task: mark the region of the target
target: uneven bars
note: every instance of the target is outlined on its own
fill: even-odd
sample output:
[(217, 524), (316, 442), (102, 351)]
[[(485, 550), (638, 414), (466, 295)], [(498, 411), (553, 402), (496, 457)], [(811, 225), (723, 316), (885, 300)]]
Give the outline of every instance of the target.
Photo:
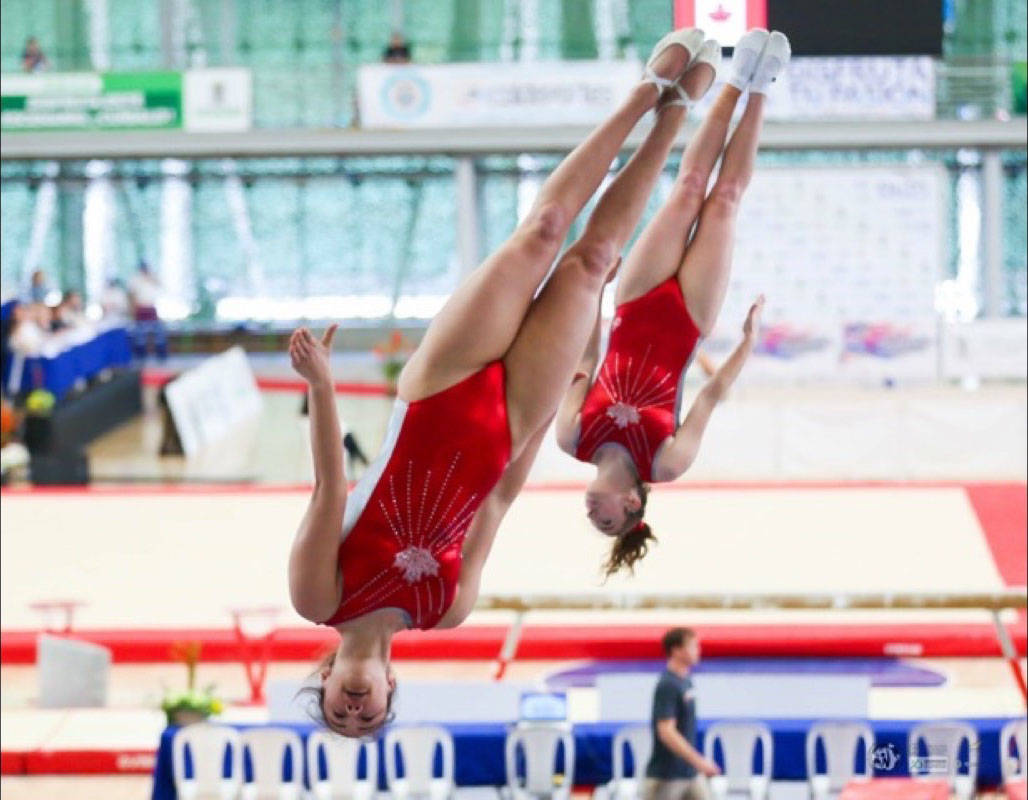
[(485, 595), (478, 598), (475, 610), (507, 610), (516, 612), (515, 622), (510, 628), (495, 666), (494, 677), (500, 678), (516, 651), (524, 614), (530, 611), (583, 610), (587, 611), (638, 610), (753, 610), (759, 609), (806, 610), (979, 610), (992, 612), (995, 631), (1002, 655), (1009, 663), (1022, 696), (1028, 703), (1028, 686), (1022, 674), (1018, 657), (998, 613), (1006, 609), (1025, 609), (1028, 605), (1028, 590), (1023, 586), (996, 592), (962, 593), (774, 594), (615, 594)]
[(613, 594), (609, 593), (575, 594), (482, 595), (478, 599), (475, 610), (507, 610), (521, 612), (555, 610), (649, 610), (660, 609), (725, 610), (770, 609), (796, 610), (805, 609), (843, 610), (852, 609), (915, 609), (924, 610), (964, 609), (994, 611), (1009, 609), (1025, 609), (1028, 605), (1025, 586), (1004, 591), (971, 593), (906, 593), (826, 594), (822, 593), (772, 594), (715, 593), (697, 594)]

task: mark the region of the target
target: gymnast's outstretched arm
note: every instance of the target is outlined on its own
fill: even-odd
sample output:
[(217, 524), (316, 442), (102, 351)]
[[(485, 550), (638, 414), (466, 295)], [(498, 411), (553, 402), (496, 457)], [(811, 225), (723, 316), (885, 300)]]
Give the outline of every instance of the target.
[(664, 483), (677, 479), (691, 466), (698, 452), (702, 438), (714, 408), (722, 401), (737, 378), (754, 347), (764, 298), (760, 296), (750, 309), (743, 327), (743, 339), (727, 359), (714, 373), (698, 394), (685, 419), (664, 451), (659, 453), (659, 457), (654, 466), (654, 479)]
[(465, 540), (461, 572), (454, 601), (436, 628), (451, 628), (459, 626), (472, 610), (478, 597), (481, 574), (494, 540), (500, 523), (523, 486), (536, 456), (542, 440), (549, 426), (549, 421), (533, 434), (518, 457), (509, 464), (496, 486), (477, 511), (468, 530)]
[(347, 493), (341, 431), (337, 413), (329, 360), (331, 345), (337, 326), (332, 325), (319, 342), (307, 329), (297, 329), (290, 341), (290, 354), (293, 367), (309, 384), (309, 410), (315, 478), (314, 490), (306, 513), (294, 539), (289, 562), (289, 580), (292, 603), (299, 614), (313, 622), (320, 622), (330, 617), (338, 607), (342, 592), (338, 553)]

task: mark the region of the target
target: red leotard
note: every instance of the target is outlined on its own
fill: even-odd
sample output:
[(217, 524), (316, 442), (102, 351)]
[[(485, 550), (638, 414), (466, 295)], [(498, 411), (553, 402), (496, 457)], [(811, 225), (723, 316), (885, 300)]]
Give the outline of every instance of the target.
[(631, 456), (642, 481), (653, 482), (653, 460), (659, 447), (677, 429), (682, 379), (701, 335), (686, 308), (677, 277), (673, 276), (644, 295), (618, 306), (612, 323), (607, 353), (581, 408), (579, 434), (575, 457), (590, 464), (596, 451), (604, 443), (617, 443), (625, 447)]
[(386, 606), (406, 611), (414, 627), (426, 629), (436, 626), (455, 598), (465, 534), (479, 505), (494, 487), (509, 462), (511, 447), (505, 393), (505, 374), (502, 362), (497, 361), (450, 388), (414, 403), (397, 402), (383, 448), (348, 499), (339, 556), (344, 598), (336, 612), (324, 624), (334, 625)]

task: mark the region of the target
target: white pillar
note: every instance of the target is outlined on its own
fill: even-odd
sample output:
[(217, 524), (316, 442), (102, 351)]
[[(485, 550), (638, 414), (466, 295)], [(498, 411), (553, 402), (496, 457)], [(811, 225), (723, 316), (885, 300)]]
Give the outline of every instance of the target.
[(1000, 152), (995, 150), (984, 151), (982, 175), (982, 224), (981, 228), (982, 242), (984, 290), (984, 310), (986, 316), (993, 317), (1004, 315), (1006, 304), (1003, 268), (1003, 172)]
[(235, 50), (237, 31), (237, 17), (235, 0), (221, 0), (220, 9), (220, 28), (219, 32), (220, 40), (220, 62), (222, 66), (235, 63)]
[(237, 173), (236, 162), (231, 159), (227, 159), (222, 163), (225, 174), (224, 185), (227, 203), (239, 244), (243, 252), (249, 290), (253, 297), (264, 297), (267, 293), (265, 280), (258, 245), (254, 237), (248, 211), (247, 201), (244, 186)]
[(31, 231), (22, 269), (21, 286), (27, 286), (33, 272), (39, 269), (46, 243), (46, 238), (55, 215), (57, 204), (57, 188), (55, 179), (59, 171), (58, 162), (48, 162), (46, 169), (47, 177), (42, 181), (36, 192)]
[(616, 51), (616, 25), (615, 12), (613, 0), (595, 0), (593, 7), (594, 33), (598, 48), (598, 59), (602, 61), (614, 60), (617, 56)]
[(93, 70), (106, 71), (111, 69), (111, 55), (109, 17), (107, 0), (88, 0), (86, 6), (88, 14), (90, 57)]
[(473, 157), (462, 157), (457, 160), (455, 172), (457, 205), (456, 210), (457, 234), (457, 245), (461, 278), (469, 274), (477, 267), (481, 259), (481, 245), (477, 177)]
[(85, 172), (89, 181), (84, 193), (82, 229), (84, 277), (84, 295), (87, 302), (98, 301), (107, 280), (115, 274), (117, 261), (115, 232), (116, 202), (114, 188), (110, 179), (111, 161), (94, 160), (87, 163)]
[(977, 171), (963, 170), (957, 180), (956, 188), (958, 213), (958, 246), (959, 250), (952, 311), (960, 321), (969, 321), (977, 317), (980, 310), (979, 291), (981, 284), (981, 240), (983, 216), (981, 208), (980, 183)]
[(392, 0), (391, 7), (391, 19), (392, 31), (397, 32), (403, 32), (406, 36), (405, 25), (405, 5), (404, 0)]
[(186, 178), (189, 168), (188, 162), (176, 159), (165, 159), (162, 163), (163, 181), (161, 203), (160, 238), (160, 262), (156, 270), (162, 288), (159, 309), (161, 316), (167, 319), (182, 319), (190, 313), (195, 297), (195, 288), (193, 279), (192, 212), (192, 190)]
[(164, 69), (183, 69), (186, 65), (186, 30), (183, 0), (159, 0), (161, 33), (161, 45)]
[(539, 9), (538, 0), (521, 0), (520, 7), (520, 22), (521, 48), (519, 60), (532, 61), (539, 59), (540, 43)]

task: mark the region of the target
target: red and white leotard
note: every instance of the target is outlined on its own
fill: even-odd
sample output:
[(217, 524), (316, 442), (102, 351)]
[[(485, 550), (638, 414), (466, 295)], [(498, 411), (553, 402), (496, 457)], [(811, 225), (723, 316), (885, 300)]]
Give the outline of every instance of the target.
[(579, 434), (575, 455), (578, 460), (591, 463), (597, 449), (605, 443), (616, 443), (627, 449), (643, 482), (653, 482), (653, 460), (660, 446), (677, 428), (684, 375), (701, 335), (686, 308), (677, 277), (673, 276), (644, 295), (618, 306), (612, 324), (607, 352), (581, 408)]
[(334, 625), (384, 607), (398, 608), (407, 613), (413, 627), (427, 629), (436, 626), (454, 600), (461, 567), (463, 539), (476, 511), (502, 475), (510, 459), (510, 439), (505, 392), (505, 374), (502, 362), (494, 362), (461, 382), (427, 398), (408, 404), (398, 399), (383, 448), (348, 499), (338, 557), (344, 596), (338, 610), (324, 624)]

